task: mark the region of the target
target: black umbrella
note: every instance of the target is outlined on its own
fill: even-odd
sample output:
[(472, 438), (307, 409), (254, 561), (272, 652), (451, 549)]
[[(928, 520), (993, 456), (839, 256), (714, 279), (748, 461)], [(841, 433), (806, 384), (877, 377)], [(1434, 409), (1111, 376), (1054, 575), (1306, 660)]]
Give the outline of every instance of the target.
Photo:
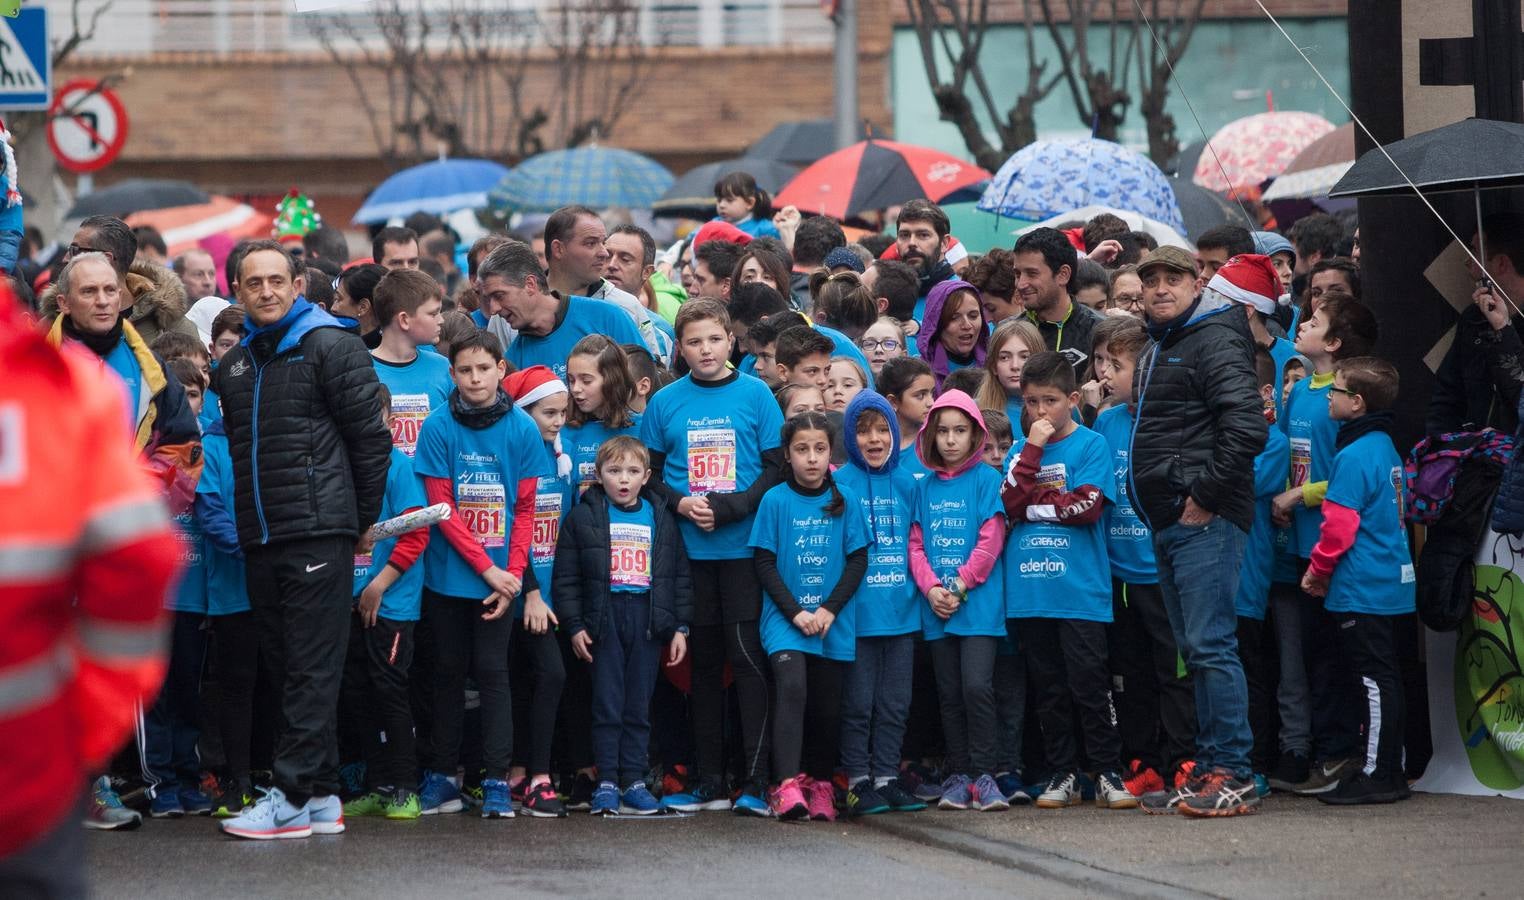
[(188, 182), (177, 180), (149, 179), (128, 179), (79, 198), (67, 213), (65, 219), (78, 219), (96, 215), (110, 215), (124, 218), (132, 213), (149, 210), (204, 204), (210, 202), (209, 195)]
[(1206, 140), (1191, 143), (1180, 149), (1164, 168), (1167, 173), (1183, 176), (1188, 182), (1192, 177), (1198, 162), (1206, 147)]
[(742, 157), (698, 166), (679, 177), (661, 198), (652, 205), (653, 216), (708, 219), (715, 215), (715, 196), (713, 190), (716, 183), (722, 176), (734, 172), (744, 172), (751, 175), (762, 190), (774, 195), (796, 175), (798, 170), (795, 166), (767, 158)]
[(1222, 225), (1238, 225), (1252, 231), (1257, 227), (1244, 210), (1237, 204), (1192, 182), (1188, 174), (1168, 177), (1184, 222), (1187, 237), (1194, 241), (1204, 232)]
[[(745, 157), (770, 159), (799, 166), (806, 166), (837, 150), (834, 121), (830, 119), (792, 121), (780, 123), (752, 144), (744, 153)], [(860, 140), (869, 136), (865, 127), (860, 125), (855, 136)]]

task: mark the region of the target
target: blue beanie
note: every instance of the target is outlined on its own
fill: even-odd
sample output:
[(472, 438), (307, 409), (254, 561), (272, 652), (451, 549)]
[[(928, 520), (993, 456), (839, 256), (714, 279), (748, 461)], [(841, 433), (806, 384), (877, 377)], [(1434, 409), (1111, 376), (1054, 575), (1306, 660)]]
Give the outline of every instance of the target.
[(829, 270), (839, 267), (846, 267), (858, 274), (863, 274), (865, 270), (865, 265), (857, 255), (845, 247), (838, 247), (828, 252), (824, 259), (822, 265), (825, 269)]
[(1296, 252), (1290, 241), (1279, 233), (1266, 231), (1254, 231), (1252, 234), (1255, 246), (1255, 252), (1268, 257), (1278, 253), (1290, 253), (1294, 264), (1296, 257)]

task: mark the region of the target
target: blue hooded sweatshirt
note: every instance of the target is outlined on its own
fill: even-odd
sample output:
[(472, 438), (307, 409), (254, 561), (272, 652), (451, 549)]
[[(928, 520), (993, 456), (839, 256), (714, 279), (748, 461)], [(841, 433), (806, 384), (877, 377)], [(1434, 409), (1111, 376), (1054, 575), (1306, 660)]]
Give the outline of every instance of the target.
[[(880, 637), (910, 634), (921, 629), (919, 599), (909, 572), (908, 547), (911, 508), (917, 483), (910, 471), (899, 466), (900, 436), (897, 417), (886, 398), (870, 390), (862, 390), (849, 402), (844, 415), (844, 442), (849, 463), (833, 474), (838, 484), (849, 489), (862, 505), (870, 537), (868, 570), (854, 598), (858, 637)], [(877, 412), (887, 420), (891, 436), (889, 457), (883, 466), (875, 469), (865, 461), (857, 440), (857, 425), (864, 412)]]

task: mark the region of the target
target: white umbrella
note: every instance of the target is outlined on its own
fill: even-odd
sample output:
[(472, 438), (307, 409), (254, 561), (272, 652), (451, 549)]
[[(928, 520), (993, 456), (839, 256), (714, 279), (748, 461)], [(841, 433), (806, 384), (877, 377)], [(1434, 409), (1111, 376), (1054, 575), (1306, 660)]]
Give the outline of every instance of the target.
[(1018, 236), (1039, 227), (1056, 227), (1062, 223), (1074, 221), (1086, 221), (1103, 213), (1109, 213), (1122, 219), (1132, 230), (1147, 233), (1161, 245), (1177, 246), (1195, 252), (1195, 247), (1190, 241), (1168, 225), (1137, 213), (1098, 205), (1092, 205), (1073, 210), (1024, 227), (1012, 233)]

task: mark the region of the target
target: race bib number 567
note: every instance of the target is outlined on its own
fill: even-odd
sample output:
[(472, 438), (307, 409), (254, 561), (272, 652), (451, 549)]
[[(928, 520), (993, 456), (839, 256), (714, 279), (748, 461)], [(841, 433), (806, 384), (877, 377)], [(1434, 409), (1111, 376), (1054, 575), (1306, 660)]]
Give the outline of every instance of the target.
[(687, 445), (687, 457), (690, 495), (712, 492), (728, 493), (737, 490), (736, 447), (735, 430), (728, 428), (689, 429)]

